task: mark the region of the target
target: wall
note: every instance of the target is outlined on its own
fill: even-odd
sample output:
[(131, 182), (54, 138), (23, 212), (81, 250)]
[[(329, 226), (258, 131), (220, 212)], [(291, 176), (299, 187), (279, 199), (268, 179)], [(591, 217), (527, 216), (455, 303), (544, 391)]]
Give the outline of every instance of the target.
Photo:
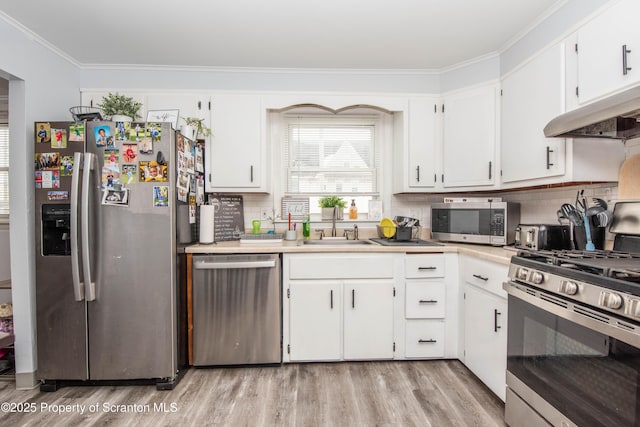
[(16, 371), (16, 386), (21, 387), (35, 386), (36, 357), (34, 272), (34, 214), (33, 209), (34, 187), (33, 169), (34, 149), (33, 122), (37, 120), (70, 120), (68, 108), (79, 103), (79, 68), (6, 21), (0, 20), (0, 76), (9, 80), (10, 154), (11, 175), (10, 186), (10, 221), (12, 296), (14, 308)]

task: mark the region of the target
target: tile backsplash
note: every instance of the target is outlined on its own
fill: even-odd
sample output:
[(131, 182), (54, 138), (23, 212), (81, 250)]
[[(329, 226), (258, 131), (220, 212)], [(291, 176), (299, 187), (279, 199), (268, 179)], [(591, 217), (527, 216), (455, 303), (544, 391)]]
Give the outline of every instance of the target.
[[(521, 223), (544, 223), (553, 224), (557, 223), (557, 211), (563, 203), (574, 203), (577, 192), (584, 189), (584, 197), (589, 200), (594, 197), (602, 198), (613, 205), (617, 197), (617, 184), (613, 183), (603, 184), (579, 185), (575, 186), (514, 191), (493, 193), (473, 194), (472, 197), (501, 197), (504, 201), (517, 202), (521, 204)], [(460, 197), (469, 196), (469, 193), (463, 194), (453, 193), (441, 194), (407, 194), (395, 195), (391, 197), (390, 207), (384, 209), (384, 215), (392, 217), (398, 215), (408, 216), (418, 218), (423, 226), (430, 224), (430, 207), (432, 203), (441, 203), (444, 197)], [(245, 227), (250, 228), (252, 219), (263, 219), (263, 230), (271, 228), (271, 223), (263, 218), (265, 211), (271, 212), (271, 208), (274, 204), (272, 195), (266, 194), (243, 194), (244, 204)], [(276, 205), (276, 215), (279, 215), (279, 201)]]

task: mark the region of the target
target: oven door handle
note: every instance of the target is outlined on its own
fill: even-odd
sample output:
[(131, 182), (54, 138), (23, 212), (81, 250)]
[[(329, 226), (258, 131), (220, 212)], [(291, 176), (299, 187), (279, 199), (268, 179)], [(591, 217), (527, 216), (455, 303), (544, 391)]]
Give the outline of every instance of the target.
[[(629, 323), (623, 319), (600, 312), (591, 309), (587, 306), (558, 298), (551, 294), (517, 283), (511, 281), (503, 283), (503, 289), (510, 295), (543, 310), (551, 313), (576, 324), (595, 331), (602, 334), (615, 338), (635, 347), (640, 347), (640, 328)], [(539, 296), (544, 294), (544, 300)]]

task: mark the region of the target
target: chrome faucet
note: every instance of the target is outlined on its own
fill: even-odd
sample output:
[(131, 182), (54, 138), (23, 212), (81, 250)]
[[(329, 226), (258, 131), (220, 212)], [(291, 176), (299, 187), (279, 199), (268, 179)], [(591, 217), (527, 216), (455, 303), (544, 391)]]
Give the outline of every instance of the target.
[(332, 222), (331, 237), (336, 237), (337, 235), (336, 225), (337, 209), (339, 207), (335, 206), (333, 208)]
[(359, 240), (358, 229), (358, 228), (357, 224), (354, 224), (354, 228), (352, 230), (346, 229), (344, 231), (344, 236), (348, 241), (349, 237), (349, 233), (353, 233), (353, 240)]

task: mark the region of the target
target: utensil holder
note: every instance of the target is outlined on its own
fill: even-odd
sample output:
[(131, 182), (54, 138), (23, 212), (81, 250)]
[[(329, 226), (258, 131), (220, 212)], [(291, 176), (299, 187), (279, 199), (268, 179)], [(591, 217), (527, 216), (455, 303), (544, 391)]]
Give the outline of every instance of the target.
[[(594, 244), (595, 248), (600, 250), (604, 249), (605, 237), (605, 227), (590, 227), (591, 237), (592, 241)], [(587, 241), (586, 240), (586, 234), (584, 226), (574, 226), (573, 231), (575, 249), (580, 250), (585, 250)]]

